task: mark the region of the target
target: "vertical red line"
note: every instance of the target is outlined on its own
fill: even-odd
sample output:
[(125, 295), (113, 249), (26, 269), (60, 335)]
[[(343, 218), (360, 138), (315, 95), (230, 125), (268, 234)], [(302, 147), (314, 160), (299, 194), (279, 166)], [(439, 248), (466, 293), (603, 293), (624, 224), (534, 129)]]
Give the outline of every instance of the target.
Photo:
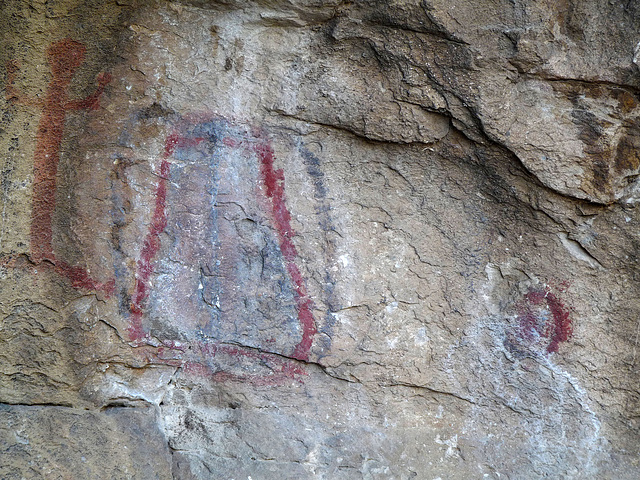
[[(104, 291), (108, 296), (115, 291), (115, 278), (103, 283), (96, 282), (85, 268), (70, 265), (57, 259), (53, 247), (53, 217), (56, 209), (57, 173), (67, 111), (73, 109), (97, 109), (105, 86), (111, 79), (110, 74), (100, 74), (99, 84), (94, 94), (82, 100), (69, 102), (67, 91), (77, 69), (82, 64), (86, 51), (85, 46), (69, 38), (51, 44), (47, 50), (47, 60), (50, 65), (52, 76), (43, 102), (25, 99), (23, 103), (42, 105), (42, 111), (36, 135), (36, 143), (34, 155), (34, 172), (30, 234), (30, 260), (36, 264), (40, 264), (45, 260), (51, 263), (56, 272), (69, 280), (74, 288)], [(22, 98), (13, 86), (17, 65), (14, 63), (7, 67), (7, 78), (6, 95), (9, 100)]]
[(160, 247), (160, 235), (166, 226), (167, 222), (166, 215), (166, 202), (167, 180), (170, 170), (170, 164), (167, 159), (174, 150), (169, 148), (171, 136), (167, 142), (160, 167), (158, 184), (156, 189), (154, 210), (151, 225), (144, 241), (136, 271), (134, 292), (131, 303), (131, 322), (128, 330), (131, 341), (141, 341), (146, 335), (142, 324), (143, 304), (149, 294), (150, 288), (149, 281), (154, 269), (152, 263)]
[(169, 159), (177, 147), (183, 147), (196, 145), (205, 139), (201, 138), (190, 139), (176, 135), (169, 135), (166, 142), (158, 174), (159, 179), (155, 194), (155, 204), (150, 227), (145, 238), (136, 269), (134, 292), (132, 298), (130, 307), (131, 313), (131, 318), (128, 330), (131, 341), (138, 342), (147, 336), (142, 324), (142, 320), (144, 304), (150, 293), (150, 279), (154, 269), (154, 260), (160, 249), (160, 236), (167, 224), (166, 209), (167, 182), (170, 174), (170, 164)]
[(42, 114), (38, 126), (34, 159), (34, 178), (32, 208), (32, 219), (30, 232), (31, 254), (32, 261), (37, 264), (46, 259), (51, 261), (55, 261), (52, 244), (52, 218), (55, 211), (56, 179), (66, 114), (67, 91), (76, 70), (84, 60), (85, 46), (70, 39), (66, 39), (51, 44), (47, 51), (47, 59), (52, 71), (52, 79), (47, 88)]
[(292, 241), (295, 234), (291, 226), (291, 215), (286, 206), (283, 169), (274, 169), (274, 155), (272, 147), (264, 141), (254, 147), (259, 158), (262, 181), (266, 189), (266, 195), (271, 201), (272, 212), (279, 241), (281, 251), (283, 255), (288, 273), (294, 283), (298, 317), (302, 331), (302, 337), (294, 350), (293, 357), (299, 360), (308, 361), (313, 338), (317, 331), (312, 313), (313, 303), (308, 296), (305, 283), (301, 273), (296, 263), (297, 251)]

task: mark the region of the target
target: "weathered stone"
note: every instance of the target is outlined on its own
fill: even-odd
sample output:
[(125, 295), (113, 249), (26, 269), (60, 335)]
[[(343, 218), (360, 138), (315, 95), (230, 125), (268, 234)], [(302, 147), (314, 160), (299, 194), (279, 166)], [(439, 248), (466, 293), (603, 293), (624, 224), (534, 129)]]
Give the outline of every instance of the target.
[(0, 392), (2, 431), (3, 478), (302, 478), (351, 479), (586, 478), (637, 479), (640, 473), (638, 358), (639, 274), (638, 147), (638, 11), (632, 3), (439, 1), (87, 2), (5, 2), (0, 20), (4, 35), (0, 57), (5, 75), (0, 144), (2, 159)]
[(95, 479), (140, 479), (159, 480), (172, 478), (170, 458), (166, 441), (159, 428), (159, 419), (152, 407), (140, 408), (110, 408), (101, 413), (54, 406), (24, 406), (2, 405), (0, 409), (0, 446), (3, 452), (0, 468), (0, 475), (6, 479), (90, 478)]

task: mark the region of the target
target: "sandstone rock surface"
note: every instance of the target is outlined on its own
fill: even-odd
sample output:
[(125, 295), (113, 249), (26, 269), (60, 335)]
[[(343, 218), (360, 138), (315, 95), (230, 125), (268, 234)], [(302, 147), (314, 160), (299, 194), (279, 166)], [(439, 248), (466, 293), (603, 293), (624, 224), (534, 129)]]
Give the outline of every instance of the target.
[(234, 479), (637, 479), (640, 475), (640, 374), (639, 366), (640, 142), (640, 7), (633, 2), (409, 0), (356, 2), (303, 0), (245, 1), (9, 1), (1, 3), (3, 89), (0, 140), (2, 167), (0, 330), (0, 478)]

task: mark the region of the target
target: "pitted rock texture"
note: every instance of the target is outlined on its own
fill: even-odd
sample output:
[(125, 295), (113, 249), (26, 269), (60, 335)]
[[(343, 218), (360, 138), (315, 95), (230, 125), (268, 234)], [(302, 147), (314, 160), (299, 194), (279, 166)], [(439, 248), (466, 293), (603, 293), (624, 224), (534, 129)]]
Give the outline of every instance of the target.
[(3, 459), (0, 471), (1, 478), (12, 479), (26, 478), (33, 479), (64, 478), (121, 478), (158, 480), (173, 478), (169, 450), (165, 438), (159, 428), (159, 420), (152, 407), (138, 408), (110, 408), (102, 413), (57, 406), (22, 406), (3, 405), (0, 409), (1, 426), (0, 436), (3, 447)]
[(0, 147), (2, 154), (0, 337), (1, 478), (362, 479), (636, 479), (640, 476), (639, 271), (640, 233), (638, 135), (640, 12), (634, 2), (430, 1), (140, 1), (16, 1), (2, 3), (0, 65), (4, 70)]

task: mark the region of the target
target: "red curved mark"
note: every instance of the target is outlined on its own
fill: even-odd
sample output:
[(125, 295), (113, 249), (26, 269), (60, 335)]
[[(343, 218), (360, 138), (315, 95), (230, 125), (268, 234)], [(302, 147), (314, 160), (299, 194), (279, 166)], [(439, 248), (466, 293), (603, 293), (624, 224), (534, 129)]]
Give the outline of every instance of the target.
[[(559, 344), (566, 341), (571, 337), (573, 330), (570, 316), (570, 312), (554, 294), (546, 287), (543, 289), (538, 289), (530, 291), (525, 295), (525, 299), (530, 306), (542, 306), (546, 305), (551, 314), (551, 321), (545, 322), (543, 326), (538, 327), (538, 333), (550, 341), (546, 349), (548, 353), (557, 353)], [(526, 325), (527, 314), (523, 319)], [(531, 312), (527, 313), (530, 317)], [(525, 328), (531, 328), (530, 326)]]
[(254, 147), (261, 163), (260, 168), (262, 180), (266, 188), (266, 196), (271, 200), (272, 212), (280, 245), (280, 249), (284, 257), (287, 270), (294, 284), (299, 322), (302, 328), (302, 338), (294, 350), (293, 357), (299, 360), (308, 361), (313, 338), (317, 331), (312, 313), (313, 303), (308, 296), (305, 283), (301, 273), (296, 263), (297, 251), (292, 241), (295, 234), (291, 226), (291, 216), (285, 202), (284, 173), (282, 169), (274, 170), (274, 155), (272, 147), (267, 142), (262, 142)]
[[(523, 301), (518, 307), (518, 315), (520, 343), (527, 345), (538, 341), (537, 339), (547, 339), (546, 353), (558, 353), (560, 342), (566, 342), (571, 337), (573, 330), (570, 311), (552, 291), (547, 286), (543, 288), (531, 289), (524, 297)], [(545, 317), (540, 310), (547, 307), (549, 315)]]

